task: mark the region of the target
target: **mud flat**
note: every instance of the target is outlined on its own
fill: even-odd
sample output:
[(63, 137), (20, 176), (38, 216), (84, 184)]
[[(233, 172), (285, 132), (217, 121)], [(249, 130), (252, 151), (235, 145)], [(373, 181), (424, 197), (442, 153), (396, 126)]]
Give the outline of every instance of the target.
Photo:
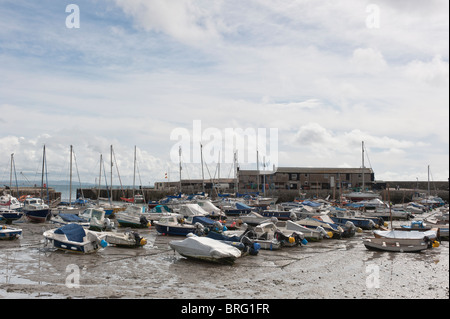
[[(107, 247), (92, 255), (79, 255), (62, 252), (44, 246), (43, 230), (54, 228), (53, 224), (33, 224), (26, 222), (15, 225), (23, 229), (23, 237), (14, 241), (0, 241), (0, 298), (85, 298), (212, 299), (406, 299), (449, 299), (449, 242), (444, 240), (438, 248), (429, 249), (420, 253), (400, 253), (378, 252), (367, 250), (362, 243), (361, 238), (370, 234), (369, 230), (350, 239), (325, 240), (300, 247), (285, 248), (278, 251), (262, 251), (256, 256), (247, 256), (240, 259), (233, 265), (219, 265), (194, 261), (182, 257), (169, 248), (168, 242), (176, 238), (158, 235), (154, 228), (138, 232), (149, 240), (146, 246), (134, 249)], [(406, 222), (395, 222), (399, 225)]]

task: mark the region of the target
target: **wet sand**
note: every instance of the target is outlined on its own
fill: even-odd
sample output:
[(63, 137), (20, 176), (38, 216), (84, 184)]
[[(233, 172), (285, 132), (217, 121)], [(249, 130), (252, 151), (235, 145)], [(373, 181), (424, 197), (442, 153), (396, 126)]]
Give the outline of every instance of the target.
[[(246, 256), (237, 260), (234, 265), (220, 265), (190, 260), (179, 255), (168, 247), (169, 241), (181, 238), (158, 235), (154, 228), (137, 231), (149, 240), (146, 246), (134, 249), (128, 249), (109, 246), (91, 255), (80, 255), (57, 251), (44, 245), (43, 231), (56, 227), (52, 223), (36, 224), (26, 222), (15, 225), (23, 229), (23, 237), (14, 241), (0, 241), (0, 298), (99, 298), (198, 299), (391, 299), (449, 299), (449, 242), (444, 240), (438, 248), (429, 249), (420, 253), (394, 253), (369, 251), (362, 243), (362, 237), (370, 235), (371, 231), (356, 234), (354, 238), (323, 240), (319, 242), (309, 242), (306, 246), (286, 248), (276, 251), (261, 250), (257, 256)], [(398, 221), (394, 225), (410, 223)], [(124, 232), (126, 227), (117, 229)]]

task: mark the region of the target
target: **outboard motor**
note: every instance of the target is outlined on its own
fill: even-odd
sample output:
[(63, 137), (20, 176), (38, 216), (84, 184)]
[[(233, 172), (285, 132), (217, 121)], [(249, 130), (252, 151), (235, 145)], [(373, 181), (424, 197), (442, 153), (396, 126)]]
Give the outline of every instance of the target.
[(145, 227), (149, 224), (149, 223), (145, 216), (141, 216), (140, 219), (140, 224)]

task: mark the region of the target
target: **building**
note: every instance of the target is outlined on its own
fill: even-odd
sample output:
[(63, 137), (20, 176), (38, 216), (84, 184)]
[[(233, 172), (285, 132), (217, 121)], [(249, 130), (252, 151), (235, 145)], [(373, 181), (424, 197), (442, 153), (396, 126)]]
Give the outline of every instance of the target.
[[(209, 193), (214, 187), (222, 192), (234, 192), (237, 186), (240, 193), (262, 191), (264, 191), (263, 184), (266, 190), (310, 190), (333, 189), (333, 187), (343, 190), (356, 187), (361, 187), (363, 172), (361, 168), (321, 168), (299, 167), (279, 167), (274, 171), (238, 170), (238, 181), (236, 186), (236, 179), (222, 179), (213, 181), (205, 179), (204, 184), (205, 191)], [(201, 179), (181, 180), (182, 191), (186, 193), (201, 192), (203, 188)], [(180, 181), (173, 182), (155, 182), (155, 189), (163, 191), (169, 191), (178, 192), (180, 188)], [(364, 184), (365, 188), (372, 188), (375, 180), (372, 168), (364, 168)]]
[(267, 189), (276, 190), (294, 190), (329, 189), (336, 188), (345, 189), (362, 186), (362, 176), (364, 175), (364, 184), (365, 188), (371, 188), (375, 180), (372, 168), (364, 168), (364, 174), (361, 168), (320, 168), (298, 167), (279, 167), (273, 172), (258, 171), (254, 170), (243, 170), (239, 171), (239, 191), (243, 192), (247, 190), (263, 190), (263, 184)]

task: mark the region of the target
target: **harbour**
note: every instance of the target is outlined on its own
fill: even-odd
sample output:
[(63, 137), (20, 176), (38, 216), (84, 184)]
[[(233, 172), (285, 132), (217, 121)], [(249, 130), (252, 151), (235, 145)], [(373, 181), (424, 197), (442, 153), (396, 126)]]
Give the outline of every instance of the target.
[[(306, 244), (287, 246), (277, 249), (260, 249), (257, 254), (238, 258), (231, 264), (212, 263), (184, 257), (171, 248), (171, 242), (188, 237), (168, 235), (158, 232), (155, 225), (135, 230), (147, 241), (145, 245), (131, 249), (109, 245), (89, 254), (76, 254), (55, 249), (43, 238), (43, 233), (56, 227), (52, 222), (32, 223), (24, 219), (13, 222), (12, 226), (22, 228), (22, 235), (18, 239), (0, 241), (1, 264), (0, 281), (0, 298), (82, 299), (91, 298), (108, 299), (207, 299), (211, 300), (234, 299), (356, 299), (449, 299), (449, 239), (440, 241), (439, 247), (426, 249), (418, 253), (376, 251), (368, 249), (363, 245), (363, 239), (372, 235), (373, 230), (361, 230), (348, 237), (324, 239), (316, 241), (308, 240)], [(424, 220), (448, 211), (448, 205), (440, 208), (434, 208), (415, 216), (414, 220)], [(110, 218), (116, 228), (113, 232), (121, 233), (133, 230), (128, 227), (121, 227), (113, 214)], [(393, 228), (411, 224), (405, 220), (391, 221)]]

